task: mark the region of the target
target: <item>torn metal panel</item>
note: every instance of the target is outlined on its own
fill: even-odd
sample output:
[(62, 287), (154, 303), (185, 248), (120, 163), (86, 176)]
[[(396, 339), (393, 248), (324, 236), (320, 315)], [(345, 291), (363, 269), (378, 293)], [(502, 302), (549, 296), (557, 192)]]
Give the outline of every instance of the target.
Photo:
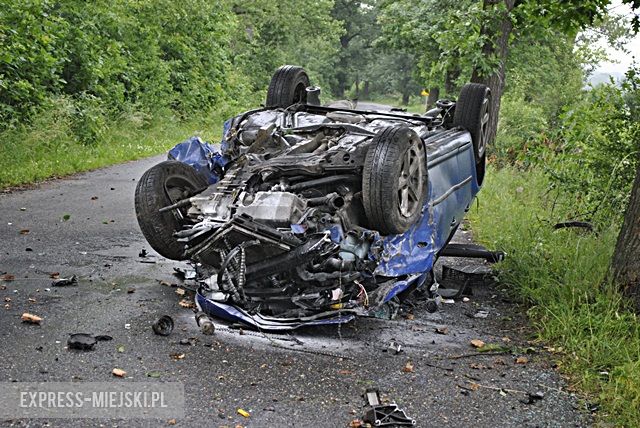
[[(409, 115), (388, 110), (370, 111), (321, 106), (297, 101), (290, 105), (252, 110), (225, 121), (221, 145), (211, 145), (195, 137), (175, 147), (169, 156), (186, 165), (160, 164), (141, 183), (136, 195), (156, 191), (155, 197), (136, 200), (139, 222), (147, 240), (157, 252), (171, 258), (190, 259), (196, 268), (196, 280), (201, 286), (195, 301), (205, 314), (267, 330), (285, 330), (305, 326), (348, 322), (356, 316), (392, 316), (400, 298), (409, 291), (426, 284), (433, 294), (431, 271), (437, 257), (452, 236), (479, 189), (477, 170), (484, 167), (484, 158), (478, 159), (474, 132), (460, 127), (453, 118), (455, 103), (449, 102), (435, 115)], [(299, 89), (273, 96), (287, 81), (270, 89), (270, 102), (278, 104)], [(206, 178), (210, 185), (202, 190), (190, 167)], [(295, 69), (294, 78), (302, 76), (294, 66), (274, 76), (276, 80)], [(181, 251), (166, 249), (169, 241)], [(157, 218), (154, 224), (146, 224), (145, 218)], [(481, 114), (468, 107), (467, 114)], [(154, 217), (158, 211), (165, 217)]]

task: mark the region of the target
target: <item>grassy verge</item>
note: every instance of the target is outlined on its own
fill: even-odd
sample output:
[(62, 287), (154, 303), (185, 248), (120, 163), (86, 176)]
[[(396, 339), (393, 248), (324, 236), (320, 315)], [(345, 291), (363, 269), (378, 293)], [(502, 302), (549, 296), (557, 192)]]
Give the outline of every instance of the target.
[(57, 177), (162, 153), (190, 136), (197, 135), (208, 141), (218, 141), (221, 135), (223, 121), (242, 108), (226, 108), (222, 110), (186, 120), (180, 120), (169, 112), (159, 113), (152, 117), (135, 113), (122, 115), (119, 119), (105, 124), (100, 130), (99, 136), (93, 143), (81, 143), (74, 132), (73, 123), (67, 116), (51, 112), (45, 112), (30, 126), (3, 132), (0, 137), (0, 188), (36, 182), (52, 177)]
[(618, 231), (617, 225), (599, 225), (597, 235), (568, 229), (554, 231), (552, 225), (565, 219), (561, 208), (569, 202), (556, 199), (556, 195), (548, 193), (549, 184), (543, 174), (537, 171), (522, 172), (507, 168), (498, 171), (490, 170), (476, 207), (471, 210), (470, 217), (476, 238), (490, 247), (507, 251), (508, 257), (498, 266), (501, 282), (516, 295), (530, 304), (529, 313), (537, 328), (539, 336), (557, 356), (562, 370), (571, 375), (574, 385), (600, 403), (599, 417), (621, 426), (640, 426), (640, 323), (636, 316), (625, 310), (625, 303), (619, 294), (607, 283), (607, 272)]

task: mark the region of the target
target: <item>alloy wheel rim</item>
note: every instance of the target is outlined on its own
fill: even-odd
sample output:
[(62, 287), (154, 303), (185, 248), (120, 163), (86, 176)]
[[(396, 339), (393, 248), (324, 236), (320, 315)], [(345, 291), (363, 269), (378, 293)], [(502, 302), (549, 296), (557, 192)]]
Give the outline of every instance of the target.
[(426, 167), (424, 159), (425, 158), (424, 147), (421, 141), (413, 139), (412, 143), (403, 156), (398, 181), (398, 210), (403, 217), (409, 218), (422, 209), (420, 202), (426, 183), (424, 171)]

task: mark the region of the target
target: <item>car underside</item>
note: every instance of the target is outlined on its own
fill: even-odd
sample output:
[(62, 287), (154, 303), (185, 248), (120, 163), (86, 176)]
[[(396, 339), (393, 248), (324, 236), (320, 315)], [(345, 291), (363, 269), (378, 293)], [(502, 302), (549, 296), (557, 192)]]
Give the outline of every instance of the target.
[[(142, 177), (136, 191), (136, 209), (140, 227), (151, 246), (161, 255), (176, 260), (189, 260), (195, 267), (199, 286), (195, 302), (207, 315), (247, 324), (266, 330), (283, 330), (308, 325), (346, 322), (357, 315), (393, 316), (400, 300), (417, 287), (424, 287), (436, 302), (437, 293), (432, 273), (433, 264), (454, 233), (482, 183), (490, 91), (482, 85), (466, 85), (457, 103), (442, 99), (434, 109), (420, 116), (389, 109), (360, 109), (342, 103), (325, 106), (319, 104), (318, 88), (310, 86), (305, 72), (299, 67), (283, 66), (274, 74), (268, 91), (266, 107), (245, 112), (226, 122), (221, 146), (212, 147), (198, 140), (175, 147), (172, 159), (154, 166)], [(206, 155), (193, 156), (193, 144), (205, 145)]]

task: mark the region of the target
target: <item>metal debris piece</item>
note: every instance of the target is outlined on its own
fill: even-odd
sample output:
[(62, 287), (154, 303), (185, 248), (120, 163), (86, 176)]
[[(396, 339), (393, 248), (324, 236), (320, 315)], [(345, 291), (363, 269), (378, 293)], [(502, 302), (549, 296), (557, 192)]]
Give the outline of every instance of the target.
[(184, 345), (195, 346), (197, 343), (197, 338), (191, 337), (189, 338), (184, 338), (179, 341), (179, 344)]
[(78, 333), (76, 334), (71, 334), (67, 342), (69, 349), (73, 349), (87, 351), (92, 350), (97, 342), (96, 338), (92, 335), (83, 333)]
[(366, 406), (365, 412), (363, 417), (363, 421), (371, 424), (375, 427), (386, 427), (415, 426), (417, 422), (406, 415), (405, 411), (398, 407), (396, 403), (385, 404), (381, 404), (379, 393), (378, 389), (368, 389), (364, 395)]
[(195, 316), (196, 323), (200, 328), (202, 333), (206, 335), (213, 335), (215, 331), (215, 327), (208, 315), (203, 312), (198, 312)]
[(167, 336), (170, 335), (174, 328), (174, 322), (172, 318), (168, 315), (164, 315), (155, 321), (152, 327), (155, 334), (163, 336)]
[(196, 279), (197, 274), (195, 269), (185, 268), (174, 267), (174, 275), (184, 280)]
[(536, 392), (527, 394), (527, 398), (519, 401), (525, 404), (532, 404), (537, 401), (542, 400), (545, 396), (543, 392), (539, 391)]
[(55, 287), (70, 286), (77, 286), (78, 284), (77, 277), (78, 276), (74, 275), (68, 278), (62, 278), (52, 281), (51, 286)]
[(394, 355), (398, 355), (399, 354), (403, 351), (402, 346), (403, 345), (398, 342), (394, 340), (392, 340), (385, 351), (389, 351), (394, 353)]

